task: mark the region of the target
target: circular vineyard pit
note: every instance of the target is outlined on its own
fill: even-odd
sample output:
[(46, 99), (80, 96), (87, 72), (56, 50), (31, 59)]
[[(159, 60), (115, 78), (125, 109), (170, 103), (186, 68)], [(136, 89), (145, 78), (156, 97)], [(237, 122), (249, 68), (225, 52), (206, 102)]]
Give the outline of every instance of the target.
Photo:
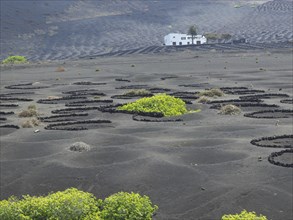
[(264, 137), (257, 139), (253, 139), (250, 143), (259, 147), (279, 148), (293, 148), (293, 135), (281, 135), (283, 136), (278, 136)]
[(86, 120), (88, 121), (83, 121), (67, 122), (52, 124), (47, 125), (45, 128), (45, 129), (50, 130), (59, 130), (74, 131), (85, 130), (96, 129), (104, 127), (106, 127), (110, 124), (113, 123), (109, 120)]
[(278, 152), (274, 152), (268, 157), (268, 161), (273, 164), (279, 166), (285, 167), (289, 167), (293, 168), (293, 149), (288, 149)]
[(270, 110), (260, 111), (249, 113), (244, 114), (245, 117), (256, 118), (260, 118), (258, 119), (264, 118), (268, 119), (277, 118), (289, 118), (293, 117), (293, 110), (289, 110), (286, 109), (282, 110)]

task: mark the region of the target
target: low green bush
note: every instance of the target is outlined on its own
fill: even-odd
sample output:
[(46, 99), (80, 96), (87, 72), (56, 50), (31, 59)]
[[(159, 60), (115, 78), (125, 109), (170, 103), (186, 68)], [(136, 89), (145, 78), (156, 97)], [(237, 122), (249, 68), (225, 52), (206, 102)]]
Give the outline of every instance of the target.
[(260, 214), (259, 216), (254, 212), (248, 212), (245, 210), (244, 210), (239, 214), (233, 214), (235, 215), (230, 214), (222, 216), (222, 220), (267, 220), (266, 216), (264, 216)]
[(114, 194), (104, 200), (102, 207), (101, 216), (103, 220), (151, 220), (153, 213), (159, 208), (155, 205), (153, 206), (148, 196), (141, 196), (136, 193), (119, 192), (119, 193)]
[(44, 197), (43, 196), (37, 197), (32, 197), (28, 195), (22, 197), (24, 198), (19, 201), (16, 197), (12, 197), (7, 200), (0, 201), (0, 220), (35, 220), (48, 219), (61, 220), (65, 219), (78, 220), (83, 219), (90, 215), (94, 215), (94, 213), (98, 213), (99, 211), (96, 198), (92, 194), (85, 192), (80, 191), (74, 188), (70, 188), (62, 192), (57, 192)]
[(61, 191), (44, 196), (40, 196), (38, 197), (26, 195), (19, 199), (13, 196), (6, 200), (0, 200), (0, 219), (3, 220), (151, 220), (154, 213), (158, 208), (155, 204), (153, 206), (148, 196), (141, 196), (136, 193), (119, 192), (108, 197), (104, 201), (96, 198), (93, 194), (81, 191), (75, 188), (71, 188)]
[(137, 101), (123, 105), (123, 106), (118, 107), (118, 110), (124, 110), (132, 112), (152, 112), (161, 113), (165, 116), (176, 116), (184, 114), (188, 112), (186, 108), (186, 105), (184, 101), (179, 98), (176, 98), (172, 96), (165, 94), (158, 94), (152, 97), (138, 99)]
[(26, 63), (28, 62), (26, 58), (23, 56), (11, 56), (7, 57), (4, 61), (3, 59), (2, 64), (21, 64)]

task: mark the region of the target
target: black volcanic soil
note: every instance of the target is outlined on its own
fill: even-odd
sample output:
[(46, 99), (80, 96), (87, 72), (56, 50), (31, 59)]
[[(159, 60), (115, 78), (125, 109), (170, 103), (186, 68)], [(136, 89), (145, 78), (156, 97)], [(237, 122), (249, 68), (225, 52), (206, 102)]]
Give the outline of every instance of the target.
[[(53, 1), (45, 0), (7, 1), (1, 1), (1, 53), (0, 58), (1, 60), (11, 54), (17, 54), (26, 56), (31, 60), (57, 60), (90, 56), (107, 53), (156, 53), (163, 44), (163, 37), (169, 33), (176, 32), (186, 33), (190, 25), (196, 23), (199, 33), (228, 33), (234, 38), (226, 41), (230, 42), (234, 39), (245, 38), (251, 43), (258, 43), (252, 48), (256, 49), (261, 48), (263, 43), (275, 43), (292, 41), (293, 34), (292, 27), (293, 23), (292, 18), (292, 0), (276, 0), (272, 1), (264, 0), (259, 1), (245, 0), (235, 1), (231, 0), (219, 1), (195, 0), (162, 0), (156, 1), (134, 0), (115, 1), (101, 0), (97, 1), (93, 0), (73, 0), (69, 1), (63, 0)], [(213, 49), (222, 50), (229, 49), (230, 45), (219, 45), (215, 47), (207, 46), (207, 50)], [(212, 40), (208, 43), (218, 43), (225, 42), (225, 40)], [(250, 45), (237, 45), (235, 49), (246, 48)], [(168, 48), (173, 51), (177, 48)], [(132, 50), (138, 48), (136, 52)], [(277, 47), (273, 45), (268, 47)]]
[[(292, 167), (279, 165), (268, 161), (269, 157), (276, 162), (291, 164), (290, 152), (270, 155), (275, 152), (284, 150), (283, 146), (293, 139), (261, 141), (263, 145), (278, 144), (281, 148), (259, 147), (250, 144), (251, 140), (267, 137), (293, 135), (292, 118), (258, 118), (244, 117), (244, 113), (237, 116), (219, 115), (217, 109), (210, 109), (211, 104), (201, 104), (197, 102), (197, 94), (202, 90), (210, 88), (237, 87), (247, 87), (253, 95), (251, 103), (278, 105), (280, 110), (290, 109), (290, 104), (279, 102), (285, 99), (292, 99), (292, 50), (272, 50), (237, 53), (200, 52), (188, 51), (156, 56), (145, 55), (124, 57), (109, 57), (78, 61), (58, 62), (1, 67), (1, 94), (25, 92), (30, 91), (5, 86), (35, 82), (46, 87), (34, 89), (32, 94), (14, 94), (10, 104), (19, 104), (17, 108), (1, 106), (1, 112), (9, 112), (13, 110), (16, 114), (6, 114), (2, 116), (0, 131), (1, 140), (0, 163), (1, 167), (0, 198), (5, 199), (12, 195), (20, 196), (24, 194), (39, 195), (72, 187), (91, 192), (100, 199), (120, 191), (137, 192), (149, 196), (159, 207), (155, 220), (209, 220), (220, 219), (224, 213), (237, 213), (244, 209), (261, 213), (273, 220), (292, 220)], [(169, 93), (188, 98), (188, 110), (200, 109), (200, 112), (186, 114), (175, 118), (140, 116), (121, 112), (113, 113), (100, 111), (103, 106), (121, 104), (135, 100), (111, 99), (114, 95), (126, 93), (131, 85), (145, 85), (149, 88), (159, 88), (170, 89)], [(18, 118), (17, 114), (31, 104), (36, 105), (41, 121), (39, 126), (31, 128), (21, 128), (22, 121), (30, 118)], [(83, 142), (91, 146), (90, 151), (76, 152), (68, 150), (74, 142)], [(84, 98), (78, 99), (60, 100), (56, 102), (38, 103), (38, 100), (47, 100), (49, 96), (56, 97), (71, 96), (75, 94)], [(242, 94), (227, 94), (220, 98), (210, 98), (211, 101), (224, 100), (241, 100)], [(101, 85), (76, 85), (75, 82), (102, 82), (107, 84)], [(61, 65), (67, 70), (61, 73), (55, 72), (56, 68)], [(285, 94), (290, 97), (278, 96), (257, 96), (266, 94)], [(31, 99), (30, 103), (15, 99), (22, 97)], [(113, 123), (99, 124), (98, 120), (108, 120)], [(64, 106), (74, 102), (82, 106)], [(271, 117), (281, 112), (269, 112)], [(246, 99), (237, 103), (247, 103), (250, 99)], [(103, 93), (102, 97), (95, 97), (97, 93)], [(1, 100), (1, 104), (8, 103), (8, 100)], [(46, 130), (47, 126), (58, 130)], [(260, 66), (267, 71), (259, 71)], [(116, 80), (120, 78), (131, 82)], [(179, 85), (198, 85), (189, 87)], [(261, 64), (255, 62), (257, 57)]]

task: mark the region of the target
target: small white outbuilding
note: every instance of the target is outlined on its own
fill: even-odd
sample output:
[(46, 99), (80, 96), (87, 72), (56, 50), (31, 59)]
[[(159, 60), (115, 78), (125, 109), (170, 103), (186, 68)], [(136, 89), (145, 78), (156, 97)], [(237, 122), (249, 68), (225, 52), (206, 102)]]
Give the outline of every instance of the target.
[[(169, 46), (186, 45), (191, 45), (192, 43), (192, 36), (190, 35), (178, 33), (170, 33), (164, 37), (164, 45)], [(193, 39), (193, 44), (198, 44), (196, 45), (203, 44), (207, 43), (207, 40), (205, 36), (201, 35), (195, 35)]]

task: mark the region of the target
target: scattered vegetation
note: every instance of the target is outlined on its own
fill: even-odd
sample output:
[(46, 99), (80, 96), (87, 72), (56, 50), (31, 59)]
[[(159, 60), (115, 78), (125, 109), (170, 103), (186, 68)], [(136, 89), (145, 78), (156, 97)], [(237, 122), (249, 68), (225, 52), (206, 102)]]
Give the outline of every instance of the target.
[(232, 35), (227, 33), (219, 34), (221, 33), (206, 33), (205, 36), (208, 40), (216, 40), (220, 39), (219, 40), (223, 39), (224, 40), (228, 40), (232, 38)]
[(38, 116), (38, 112), (35, 105), (29, 105), (27, 109), (26, 110), (22, 110), (18, 115), (20, 117), (34, 117)]
[(94, 70), (97, 72), (98, 72), (101, 70), (99, 69)]
[(34, 127), (39, 126), (40, 122), (38, 119), (34, 118), (33, 118), (29, 120), (27, 120), (22, 122), (21, 126), (24, 128), (30, 128)]
[(148, 196), (141, 196), (136, 193), (119, 192), (106, 198), (102, 204), (102, 210), (101, 215), (102, 219), (107, 220), (127, 220), (125, 219), (134, 220), (151, 220), (153, 213), (159, 208), (155, 205), (153, 206)]
[(24, 128), (32, 128), (33, 126), (30, 120), (26, 120), (28, 121), (23, 121), (21, 125), (23, 129)]
[(219, 113), (225, 115), (239, 115), (241, 113), (241, 109), (238, 107), (234, 105), (230, 104), (228, 105), (226, 105), (222, 106)]
[(40, 122), (38, 119), (34, 118), (30, 120), (32, 121), (31, 122), (33, 126), (39, 126)]
[(27, 107), (29, 111), (30, 110), (36, 110), (36, 105), (32, 104)]
[(176, 98), (172, 96), (165, 94), (158, 94), (154, 96), (146, 98), (142, 98), (132, 103), (129, 103), (122, 106), (118, 107), (118, 110), (123, 110), (137, 112), (154, 112), (161, 113), (165, 116), (176, 116), (184, 114), (188, 112), (186, 108), (186, 105), (184, 101), (179, 98)]
[(21, 64), (26, 63), (28, 62), (26, 58), (27, 57), (21, 56), (10, 56), (8, 57), (2, 61), (2, 64)]
[(76, 142), (72, 144), (69, 149), (72, 151), (76, 151), (80, 152), (85, 151), (89, 151), (91, 148), (89, 145), (83, 142)]
[(60, 220), (64, 219), (79, 220), (123, 220), (127, 219), (132, 220), (151, 220), (153, 213), (159, 208), (155, 205), (153, 206), (148, 196), (141, 196), (135, 193), (120, 192), (110, 196), (104, 200), (98, 199), (91, 193), (84, 192), (74, 188), (70, 188), (65, 190), (50, 194), (46, 196), (42, 196), (38, 197), (26, 195), (21, 199), (19, 199), (13, 196), (6, 200), (0, 201), (0, 219), (5, 220), (20, 220), (47, 219), (53, 219)]
[(123, 95), (128, 96), (141, 96), (153, 94), (148, 90), (144, 89), (134, 89), (136, 90), (131, 90), (123, 94)]
[(213, 89), (205, 90), (200, 92), (199, 94), (200, 98), (201, 96), (214, 97), (220, 97), (224, 96), (223, 90), (222, 92), (220, 89), (213, 88), (215, 89)]
[(135, 64), (132, 64), (131, 67), (135, 67)]
[(222, 220), (267, 220), (266, 216), (264, 216), (260, 214), (259, 216), (254, 212), (248, 212), (245, 210), (243, 210), (240, 214), (236, 214), (234, 215), (230, 214), (222, 216)]
[(202, 103), (205, 104), (209, 102), (210, 101), (208, 97), (206, 96), (202, 96), (198, 98), (197, 101), (198, 103)]
[(241, 8), (243, 6), (239, 4), (236, 4), (235, 6), (234, 4), (234, 8)]

